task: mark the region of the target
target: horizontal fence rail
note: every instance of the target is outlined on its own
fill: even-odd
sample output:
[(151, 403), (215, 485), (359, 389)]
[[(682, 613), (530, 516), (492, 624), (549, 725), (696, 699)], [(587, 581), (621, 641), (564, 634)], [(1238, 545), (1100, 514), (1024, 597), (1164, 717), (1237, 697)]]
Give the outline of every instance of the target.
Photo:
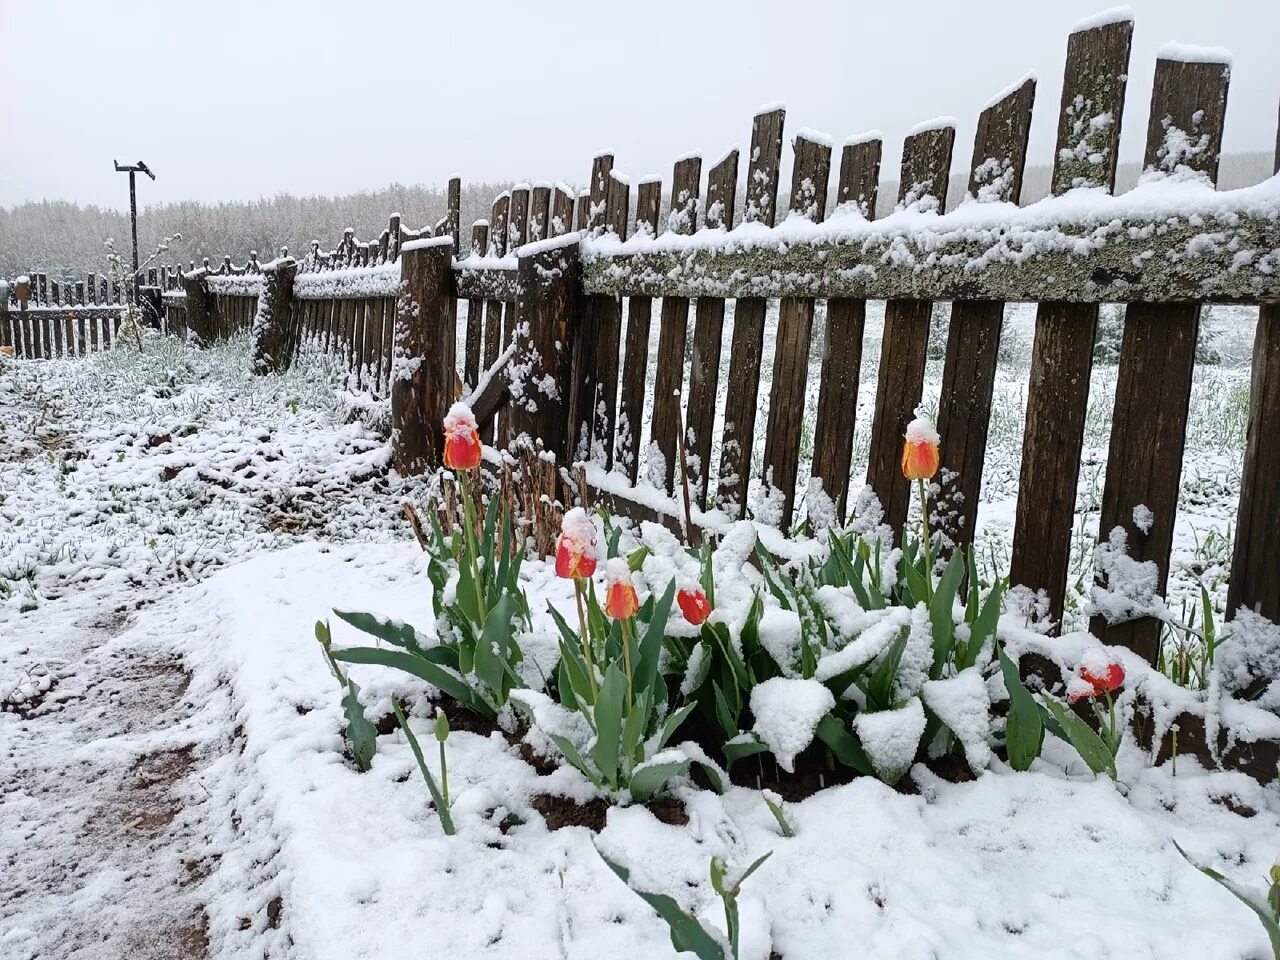
[[(729, 152), (704, 170), (700, 156), (679, 157), (666, 188), (657, 177), (631, 184), (606, 153), (592, 159), (585, 191), (562, 184), (517, 184), (462, 236), (459, 179), (449, 181), (446, 214), (431, 226), (412, 231), (394, 214), (378, 238), (360, 242), (349, 229), (327, 253), (315, 242), (305, 256), (190, 269), (161, 283), (169, 330), (207, 342), (248, 328), (259, 373), (284, 368), (299, 348), (340, 356), (354, 387), (390, 400), (393, 460), (403, 473), (439, 466), (441, 417), (456, 398), (471, 402), (487, 443), (552, 459), (589, 485), (565, 495), (596, 496), (633, 515), (714, 531), (747, 514), (751, 481), (773, 490), (777, 525), (791, 527), (803, 509), (811, 527), (844, 521), (857, 491), (849, 489), (868, 299), (886, 302), (874, 406), (861, 412), (871, 431), (866, 483), (896, 534), (906, 522), (910, 492), (899, 465), (903, 432), (922, 399), (933, 306), (951, 303), (938, 415), (945, 480), (931, 492), (948, 545), (971, 543), (979, 500), (1005, 303), (1037, 303), (1011, 564), (1013, 582), (1044, 593), (1051, 619), (1062, 617), (1099, 303), (1126, 304), (1102, 514), (1103, 539), (1119, 527), (1134, 559), (1155, 564), (1162, 592), (1168, 572), (1201, 307), (1216, 302), (1260, 304), (1249, 423), (1229, 603), (1280, 621), (1280, 452), (1268, 441), (1280, 428), (1280, 177), (1238, 191), (1215, 190), (1230, 67), (1213, 52), (1171, 46), (1157, 57), (1141, 182), (1129, 193), (1113, 196), (1134, 24), (1121, 13), (1090, 22), (1069, 37), (1049, 199), (1019, 207), (1036, 86), (1028, 77), (995, 98), (979, 117), (964, 201), (944, 214), (956, 145), (954, 120), (929, 121), (911, 132), (904, 143), (894, 212), (876, 220), (883, 143), (875, 134), (835, 143), (812, 130), (794, 133), (789, 192), (780, 208), (786, 110), (771, 106), (753, 118), (750, 153)], [(1161, 624), (1150, 617), (1092, 628), (1154, 660)], [(812, 345), (825, 314), (809, 478), (800, 472)], [(762, 449), (756, 449), (764, 357), (773, 361)], [(776, 339), (767, 352), (764, 335), (776, 301)], [(1134, 509), (1143, 504), (1155, 519), (1138, 527)]]

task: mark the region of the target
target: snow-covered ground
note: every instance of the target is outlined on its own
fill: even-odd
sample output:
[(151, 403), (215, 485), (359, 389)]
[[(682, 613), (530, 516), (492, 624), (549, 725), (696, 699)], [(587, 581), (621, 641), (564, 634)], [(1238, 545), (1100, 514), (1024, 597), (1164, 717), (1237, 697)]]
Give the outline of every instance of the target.
[[(733, 786), (722, 796), (686, 784), (676, 789), (689, 823), (669, 824), (644, 807), (610, 807), (598, 835), (583, 826), (549, 830), (535, 797), (560, 794), (588, 802), (592, 788), (571, 768), (534, 768), (504, 733), (455, 730), (447, 744), (457, 837), (444, 836), (402, 733), (381, 735), (372, 771), (360, 775), (343, 756), (339, 691), (314, 639), (313, 623), (336, 606), (381, 611), (428, 629), (433, 619), (424, 559), (400, 517), (400, 502), (422, 494), (386, 475), (387, 448), (369, 423), (379, 414), (332, 389), (333, 369), (314, 357), (284, 377), (252, 378), (243, 342), (200, 353), (169, 344), (82, 360), (4, 364), (0, 378), (0, 698), (49, 671), (53, 686), (0, 715), (0, 957), (42, 957), (439, 957), (595, 958), (615, 948), (653, 959), (674, 956), (664, 924), (604, 865), (600, 853), (629, 867), (637, 887), (667, 893), (710, 922), (720, 920), (707, 869), (712, 854), (742, 866), (769, 850), (774, 854), (743, 888), (743, 957), (759, 958), (1176, 957), (1264, 957), (1267, 941), (1250, 911), (1180, 858), (1171, 843), (1255, 889), (1280, 852), (1280, 791), (1237, 774), (1200, 772), (1190, 761), (1154, 769), (1128, 744), (1120, 754), (1120, 787), (1090, 775), (1057, 740), (1028, 774), (994, 767), (972, 783), (949, 784), (916, 767), (910, 794), (865, 777), (784, 806), (796, 836), (783, 837), (759, 790)], [(351, 666), (371, 718), (387, 714), (392, 692), (414, 707), (414, 725), (436, 770), (425, 685), (377, 667)], [(542, 562), (524, 567), (537, 630), (551, 630), (544, 603), (571, 597)], [(1226, 466), (1208, 502), (1224, 514), (1235, 500)], [(334, 620), (335, 641), (355, 642), (355, 632)], [(1208, 461), (1189, 451), (1187, 475)], [(993, 428), (995, 459), (1010, 455)]]

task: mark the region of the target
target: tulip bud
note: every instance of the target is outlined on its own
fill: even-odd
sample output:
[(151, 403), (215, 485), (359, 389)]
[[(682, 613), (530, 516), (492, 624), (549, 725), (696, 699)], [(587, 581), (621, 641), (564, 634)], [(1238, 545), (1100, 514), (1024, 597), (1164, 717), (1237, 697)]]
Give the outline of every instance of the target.
[(438, 742), (443, 743), (447, 740), (450, 730), (448, 719), (446, 713), (441, 709), (437, 708), (434, 730), (435, 736)]
[(908, 425), (905, 435), (902, 459), (902, 471), (905, 478), (912, 481), (932, 479), (939, 469), (940, 461), (939, 445), (940, 437), (933, 424), (926, 417), (918, 417)]
[(452, 406), (443, 421), (445, 438), (444, 449), (444, 462), (448, 468), (456, 470), (470, 470), (478, 467), (481, 459), (482, 445), (479, 437), (477, 423), (471, 410), (465, 403), (459, 402)]
[(691, 624), (697, 626), (704, 622), (711, 613), (711, 606), (704, 592), (700, 589), (682, 589), (677, 594), (677, 603), (687, 621)]
[(625, 560), (614, 558), (609, 561), (606, 568), (608, 583), (604, 611), (611, 618), (617, 620), (627, 619), (635, 615), (639, 608), (638, 597), (632, 581), (630, 569)]
[(558, 577), (576, 580), (590, 578), (596, 569), (597, 561), (595, 551), (596, 542), (594, 525), (583, 509), (579, 507), (566, 512), (562, 521), (562, 529), (557, 544), (555, 559), (555, 570)]

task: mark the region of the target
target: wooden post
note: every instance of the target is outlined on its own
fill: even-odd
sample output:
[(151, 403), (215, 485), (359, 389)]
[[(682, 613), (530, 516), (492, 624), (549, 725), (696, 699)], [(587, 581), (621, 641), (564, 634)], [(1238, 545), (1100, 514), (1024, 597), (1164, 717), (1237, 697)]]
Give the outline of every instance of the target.
[(575, 355), (577, 334), (573, 320), (578, 316), (581, 291), (580, 252), (577, 236), (569, 235), (560, 243), (519, 258), (516, 322), (517, 335), (515, 361), (524, 372), (521, 378), (510, 383), (512, 432), (515, 445), (548, 451), (564, 464), (572, 452), (567, 403), (570, 391), (571, 358)]
[[(576, 321), (575, 345), (571, 373), (571, 384), (566, 411), (569, 417), (570, 443), (569, 458), (589, 456), (592, 444), (593, 414), (597, 393), (597, 365), (596, 358), (598, 339), (596, 318), (586, 299), (582, 298), (576, 305), (584, 312)], [(603, 154), (593, 158), (590, 192), (586, 202), (586, 230), (589, 236), (596, 236), (605, 230), (610, 177), (614, 160), (612, 154)]]
[(529, 229), (529, 243), (548, 238), (550, 222), (551, 186), (545, 183), (539, 183), (532, 187), (530, 198)]
[[(809, 353), (815, 305), (812, 298), (784, 297), (780, 302), (763, 467), (765, 482), (781, 491), (783, 497), (782, 530), (789, 529), (793, 515), (805, 405)], [(829, 178), (831, 147), (828, 143), (798, 135), (793, 142), (794, 157), (790, 212), (819, 223), (824, 219)]]
[[(900, 538), (909, 509), (912, 486), (901, 473), (901, 455), (904, 432), (921, 400), (933, 303), (926, 300), (892, 300), (886, 302), (875, 407), (872, 420), (867, 480), (884, 510), (884, 520)], [(905, 142), (899, 182), (899, 207), (931, 199), (940, 213), (945, 207), (955, 129), (950, 124), (932, 126), (909, 135)]]
[[(617, 408), (622, 316), (622, 302), (620, 297), (602, 295), (585, 298), (596, 338), (595, 359), (596, 400), (590, 412), (593, 418), (591, 447), (586, 451), (587, 457), (594, 459), (598, 450), (608, 471), (613, 466)], [(629, 182), (611, 170), (609, 174), (606, 204), (606, 230), (621, 240), (626, 240), (629, 212)]]
[[(484, 309), (484, 300), (474, 297), (468, 301), (465, 343), (464, 366), (464, 380), (471, 387), (476, 386), (479, 379), (482, 342), (482, 325)], [(473, 223), (470, 256), (479, 257), (484, 256), (488, 246), (489, 226), (488, 221), (480, 220)]]
[[(665, 491), (672, 492), (679, 445), (685, 441), (680, 435), (681, 407), (680, 399), (684, 381), (684, 365), (688, 328), (689, 300), (681, 297), (663, 297), (661, 305), (659, 338), (656, 361), (653, 413), (651, 424), (651, 440), (663, 459), (662, 477)], [(671, 206), (668, 227), (672, 233), (691, 234), (697, 231), (697, 213), (701, 174), (701, 156), (693, 155), (676, 161), (673, 171)]]
[[(972, 544), (977, 514), (1005, 305), (999, 301), (960, 300), (952, 305), (937, 424), (941, 436), (940, 461), (944, 472), (937, 478), (942, 493), (930, 507), (931, 522), (945, 534), (942, 556), (948, 556), (952, 548)], [(968, 192), (977, 202), (1019, 202), (1035, 91), (1035, 79), (1028, 78), (1016, 89), (982, 111), (975, 137)]]
[[(828, 298), (826, 324), (814, 440), (812, 475), (822, 481), (822, 489), (835, 505), (837, 523), (841, 523), (846, 515), (865, 322), (866, 300), (851, 298)], [(842, 151), (836, 208), (853, 203), (864, 218), (874, 219), (882, 148), (881, 140), (873, 137), (856, 137), (845, 143)]]
[[(725, 303), (724, 298), (698, 297), (695, 306), (695, 325), (685, 424), (686, 441), (692, 493), (699, 507), (705, 508), (707, 500), (714, 422), (717, 404), (718, 378), (722, 346)], [(706, 228), (729, 230), (733, 229), (739, 155), (735, 147), (709, 171), (705, 223)]]
[(11, 290), (8, 281), (0, 280), (0, 347), (14, 347), (13, 333), (11, 327), (11, 319), (9, 302)]
[[(484, 354), (483, 367), (488, 370), (497, 362), (502, 350), (504, 314), (510, 314), (514, 307), (499, 300), (488, 300), (485, 307)], [(508, 235), (507, 226), (510, 204), (510, 194), (504, 192), (493, 202), (491, 225), (489, 237), (490, 255), (500, 258), (506, 255)], [(481, 428), (482, 438), (491, 445), (498, 434), (498, 422), (505, 423), (509, 421), (509, 412), (505, 410), (499, 412), (489, 424)], [(510, 327), (510, 318), (506, 324)]]
[[(633, 485), (637, 481), (639, 453), (647, 379), (652, 302), (650, 297), (632, 296), (628, 300), (628, 314), (626, 330), (625, 358), (621, 374), (620, 413), (617, 429), (616, 452), (617, 463)], [(652, 237), (657, 235), (661, 204), (661, 181), (657, 177), (640, 181), (638, 186), (636, 224), (636, 233)]]
[(452, 282), (452, 237), (445, 236), (412, 241), (401, 246), (401, 292), (398, 300), (395, 333), (395, 354), (391, 385), (392, 453), (394, 467), (403, 476), (417, 475), (440, 465), (443, 448), (443, 419), (453, 401), (456, 345), (450, 306)]
[[(1105, 545), (1115, 527), (1124, 531), (1129, 557), (1156, 565), (1158, 592), (1164, 594), (1173, 539), (1201, 307), (1195, 303), (1159, 304), (1133, 303), (1127, 307), (1118, 373), (1108, 460), (1099, 525), (1099, 538)], [(1229, 64), (1157, 59), (1144, 167), (1170, 173), (1180, 166), (1200, 171), (1216, 181), (1230, 71)], [(1111, 625), (1101, 614), (1091, 620), (1091, 631), (1109, 643), (1125, 645), (1155, 665), (1159, 651), (1162, 622), (1150, 616)], [(1099, 586), (1107, 587), (1105, 570), (1097, 570)], [(1187, 154), (1180, 145), (1185, 142), (1201, 145)]]
[(447, 201), (446, 230), (448, 234), (453, 237), (453, 254), (456, 258), (461, 256), (461, 242), (460, 238), (461, 228), (460, 210), (461, 204), (461, 180), (457, 176), (449, 180), (447, 190)]
[(548, 236), (553, 237), (561, 236), (573, 230), (573, 219), (574, 197), (571, 188), (564, 184), (557, 183), (552, 194), (551, 207), (551, 218)]
[[(756, 420), (766, 304), (764, 298), (739, 298), (735, 304), (721, 459), (717, 482), (717, 501), (730, 516), (745, 517)], [(744, 217), (748, 223), (757, 222), (772, 227), (775, 222), (785, 109), (777, 108), (759, 113), (753, 120), (752, 145), (745, 188), (746, 202)]]
[[(1064, 609), (1067, 575), (1098, 311), (1098, 305), (1045, 302), (1038, 307), (1032, 357), (1009, 582), (1047, 593), (1049, 618), (1060, 624)], [(1073, 33), (1069, 38), (1052, 184), (1055, 196), (1081, 184), (1113, 189), (1132, 34), (1132, 20), (1124, 19)]]
[[(1280, 563), (1276, 563), (1276, 550), (1280, 540), (1280, 444), (1275, 441), (1280, 435), (1280, 303), (1260, 306), (1252, 359), (1250, 405), (1237, 523), (1227, 601), (1227, 617), (1232, 618), (1244, 607), (1274, 622), (1280, 622)], [(1274, 173), (1280, 173), (1280, 129), (1278, 125), (1274, 167)]]
[(207, 346), (213, 342), (216, 337), (216, 318), (213, 300), (208, 288), (207, 280), (208, 272), (207, 267), (181, 276), (186, 297), (186, 315), (188, 328), (195, 336), (200, 345)]

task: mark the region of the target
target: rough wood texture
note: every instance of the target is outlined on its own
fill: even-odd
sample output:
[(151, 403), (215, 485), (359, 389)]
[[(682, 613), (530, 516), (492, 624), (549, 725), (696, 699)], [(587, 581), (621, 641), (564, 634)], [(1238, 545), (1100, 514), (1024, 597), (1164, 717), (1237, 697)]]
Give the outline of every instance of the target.
[(577, 198), (575, 209), (575, 230), (581, 232), (587, 229), (589, 209), (590, 204), (589, 199), (589, 191), (582, 191)]
[[(477, 297), (468, 300), (464, 363), (464, 381), (472, 387), (478, 382), (482, 349), (484, 299)], [(473, 225), (470, 250), (473, 256), (483, 256), (488, 248), (489, 224), (483, 221), (479, 221)]]
[(579, 211), (580, 229), (587, 229), (593, 236), (605, 228), (609, 176), (613, 166), (614, 158), (612, 154), (601, 154), (593, 159), (585, 222), (581, 210)]
[[(692, 494), (700, 508), (706, 508), (716, 407), (725, 310), (724, 298), (697, 298), (695, 309), (695, 327), (685, 423), (686, 442)], [(707, 228), (731, 230), (733, 226), (738, 168), (738, 151), (734, 148), (709, 172), (705, 224)]]
[(534, 242), (549, 237), (551, 190), (548, 185), (535, 185), (530, 193), (529, 241)]
[[(595, 353), (596, 367), (596, 400), (591, 414), (593, 419), (591, 444), (587, 455), (593, 459), (599, 454), (608, 470), (613, 466), (617, 408), (622, 310), (621, 298), (604, 295), (590, 298), (588, 304), (597, 341)], [(606, 230), (622, 240), (626, 239), (629, 214), (629, 185), (610, 171), (606, 202)]]
[[(790, 528), (793, 515), (805, 405), (809, 353), (815, 309), (814, 299), (784, 298), (780, 303), (763, 468), (765, 481), (782, 492), (781, 528)], [(825, 216), (831, 152), (829, 146), (797, 136), (793, 145), (795, 155), (790, 200), (790, 212), (819, 223)]]
[[(1003, 301), (987, 300), (954, 301), (950, 321), (937, 423), (941, 437), (941, 494), (930, 508), (936, 525), (945, 535), (943, 555), (948, 555), (951, 547), (972, 544), (981, 486), (1004, 309)], [(980, 116), (973, 149), (968, 195), (982, 202), (1019, 202), (1035, 91), (1035, 80), (1028, 79), (1018, 88), (985, 110)]]
[[(1272, 304), (1261, 307), (1255, 339), (1252, 361), (1250, 404), (1237, 524), (1227, 602), (1227, 615), (1233, 617), (1243, 606), (1274, 622), (1280, 622), (1280, 564), (1277, 560), (1277, 546), (1280, 542), (1280, 429), (1280, 305)], [(1280, 147), (1278, 143), (1277, 158), (1280, 162)]]
[(461, 240), (461, 219), (460, 215), (461, 203), (461, 179), (456, 177), (449, 180), (447, 190), (446, 232), (453, 238), (453, 249), (455, 258), (460, 256), (462, 247)]
[(511, 191), (508, 227), (508, 251), (514, 253), (522, 246), (528, 242), (528, 225), (530, 191), (527, 186), (518, 186)]
[[(823, 491), (836, 508), (835, 523), (839, 524), (846, 515), (865, 322), (866, 300), (839, 297), (828, 299), (813, 454), (812, 475), (821, 481)], [(873, 219), (876, 204), (882, 146), (878, 138), (843, 146), (837, 196), (837, 207), (853, 203), (865, 218)]]
[[(665, 297), (661, 305), (653, 413), (651, 424), (651, 439), (662, 459), (662, 478), (665, 490), (672, 491), (680, 437), (680, 396), (683, 386), (689, 306), (688, 298)], [(697, 212), (701, 173), (701, 157), (694, 156), (678, 160), (674, 165), (668, 230), (678, 234), (691, 234), (697, 231)]]
[[(1048, 301), (1038, 307), (1031, 368), (1010, 573), (1011, 584), (1047, 591), (1049, 617), (1060, 624), (1064, 608), (1067, 572), (1098, 311), (1097, 305)], [(1062, 193), (1076, 185), (1089, 184), (1113, 189), (1133, 22), (1121, 21), (1070, 35), (1068, 44), (1053, 181), (1054, 193)]]
[[(1156, 564), (1160, 594), (1165, 591), (1174, 530), (1200, 314), (1199, 304), (1130, 304), (1127, 310), (1120, 357), (1105, 484), (1099, 523), (1099, 538), (1105, 543), (1116, 526), (1124, 531), (1129, 555)], [(1147, 168), (1172, 173), (1178, 166), (1188, 166), (1216, 181), (1230, 71), (1228, 64), (1157, 60), (1144, 164)], [(1110, 625), (1100, 615), (1091, 621), (1091, 631), (1109, 643), (1125, 645), (1154, 664), (1159, 651), (1161, 621), (1148, 617)], [(1152, 524), (1145, 530), (1134, 521), (1134, 509), (1141, 504), (1151, 510)], [(1106, 587), (1104, 572), (1096, 571), (1100, 584)], [(1196, 146), (1188, 153), (1187, 142)]]
[[(901, 299), (888, 301), (886, 305), (876, 402), (872, 420), (867, 480), (883, 507), (885, 520), (899, 538), (906, 519), (913, 487), (901, 474), (901, 455), (904, 432), (921, 400), (933, 303), (927, 300)], [(948, 126), (925, 130), (907, 138), (902, 159), (899, 189), (899, 205), (919, 204), (922, 209), (944, 209), (955, 128)]]
[[(739, 298), (735, 304), (721, 458), (717, 479), (717, 503), (730, 515), (745, 516), (753, 451), (766, 307), (766, 301), (759, 296)], [(755, 115), (746, 184), (744, 218), (748, 222), (774, 227), (785, 110), (779, 109)]]
[(561, 236), (573, 229), (573, 216), (574, 200), (573, 195), (566, 190), (563, 185), (557, 184), (552, 195), (551, 208), (551, 216), (549, 236), (554, 237)]
[(519, 338), (516, 345), (516, 359), (526, 370), (520, 383), (512, 385), (511, 417), (513, 434), (519, 442), (540, 441), (544, 449), (565, 463), (569, 454), (568, 411), (571, 359), (578, 347), (573, 322), (577, 315), (580, 280), (578, 269), (579, 246), (575, 240), (531, 256), (520, 258), (519, 273), (520, 293), (515, 306)]
[(206, 280), (207, 272), (202, 270), (188, 275), (184, 274), (182, 279), (184, 291), (186, 295), (186, 317), (188, 329), (194, 334), (200, 343), (209, 344), (216, 338), (215, 316), (213, 303)]
[(282, 372), (290, 366), (294, 350), (294, 339), (290, 334), (290, 323), (293, 307), (293, 281), (297, 271), (297, 262), (291, 259), (284, 259), (268, 266), (264, 271), (264, 279), (259, 308), (252, 324), (253, 356), (253, 372), (259, 375)]
[(438, 465), (443, 449), (443, 418), (452, 402), (456, 344), (450, 307), (452, 245), (443, 243), (401, 251), (401, 292), (397, 305), (395, 336), (395, 357), (391, 389), (392, 436), (391, 441), (393, 465), (402, 476), (418, 475)]
[[(503, 348), (503, 324), (505, 305), (500, 299), (488, 299), (486, 303), (484, 368), (489, 369), (497, 360)], [(491, 212), (491, 256), (504, 257), (508, 249), (508, 223), (510, 208), (510, 193), (504, 192), (494, 201)], [(500, 416), (496, 417), (481, 429), (482, 440), (493, 445), (499, 434), (499, 426), (508, 422), (510, 413), (503, 411)]]
[[(650, 297), (636, 296), (628, 300), (625, 354), (621, 377), (620, 414), (614, 452), (619, 466), (634, 485), (637, 478), (648, 362), (652, 303)], [(649, 180), (639, 184), (637, 198), (636, 233), (656, 237), (661, 208), (661, 181)]]

